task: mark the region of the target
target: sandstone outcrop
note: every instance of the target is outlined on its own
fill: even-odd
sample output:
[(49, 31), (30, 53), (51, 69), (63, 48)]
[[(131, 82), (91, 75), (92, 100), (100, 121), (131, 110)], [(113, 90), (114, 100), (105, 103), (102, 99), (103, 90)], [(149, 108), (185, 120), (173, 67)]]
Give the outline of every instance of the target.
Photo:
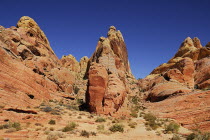
[[(210, 118), (209, 113), (210, 102), (208, 97), (210, 88), (210, 49), (208, 48), (208, 44), (203, 48), (198, 38), (192, 39), (188, 37), (188, 38), (184, 40), (178, 51), (172, 59), (156, 68), (146, 78), (139, 80), (139, 85), (143, 92), (144, 100), (151, 101), (150, 103), (145, 103), (149, 110), (162, 117), (171, 118), (175, 119), (184, 126), (191, 129), (195, 129), (196, 125), (201, 131), (209, 131), (210, 126), (209, 119)], [(201, 91), (206, 90), (208, 91)]]
[(73, 72), (79, 72), (76, 69), (80, 70), (79, 65), (74, 67), (69, 67), (68, 65), (75, 63), (70, 60), (65, 61), (65, 64), (63, 59), (59, 60), (53, 51), (46, 36), (35, 21), (31, 18), (25, 16), (20, 18), (18, 22), (16, 27), (6, 28), (0, 25), (0, 52), (1, 56), (0, 61), (0, 80), (0, 104), (3, 106), (8, 106), (16, 108), (22, 108), (38, 106), (42, 101), (46, 101), (50, 99), (58, 92), (65, 92), (65, 94), (69, 94), (73, 92), (73, 86), (75, 82), (76, 77)]
[(207, 91), (195, 91), (188, 94), (185, 94), (181, 96), (177, 96), (172, 98), (169, 98), (160, 102), (147, 103), (145, 104), (148, 109), (149, 110), (160, 117), (166, 118), (170, 118), (174, 119), (178, 122), (184, 127), (188, 128), (189, 129), (200, 129), (198, 130), (209, 132), (210, 130), (210, 121), (209, 123), (210, 115), (210, 92), (209, 90)]
[(125, 43), (122, 35), (120, 31), (117, 31), (115, 27), (111, 26), (108, 33), (107, 38), (103, 37), (100, 38), (95, 51), (89, 61), (88, 76), (88, 87), (86, 95), (86, 100), (90, 111), (101, 114), (108, 114), (112, 115), (117, 112), (122, 106), (129, 91), (128, 79), (127, 77), (131, 76), (131, 79), (136, 79), (132, 76), (131, 72), (128, 59), (128, 55)]
[[(150, 89), (155, 87), (158, 83), (165, 83), (170, 82), (179, 83), (181, 87), (186, 86), (190, 91), (190, 89), (199, 88), (199, 89), (208, 88), (209, 78), (210, 80), (209, 69), (209, 65), (210, 57), (209, 59), (210, 54), (209, 49), (206, 47), (202, 47), (201, 43), (200, 45), (200, 40), (197, 38), (192, 39), (188, 37), (184, 41), (180, 47), (178, 51), (172, 59), (156, 68), (151, 72), (151, 74), (144, 79), (139, 81), (140, 88), (141, 87), (144, 91), (148, 91), (148, 92), (147, 96), (151, 90)], [(158, 96), (158, 93), (154, 94)]]

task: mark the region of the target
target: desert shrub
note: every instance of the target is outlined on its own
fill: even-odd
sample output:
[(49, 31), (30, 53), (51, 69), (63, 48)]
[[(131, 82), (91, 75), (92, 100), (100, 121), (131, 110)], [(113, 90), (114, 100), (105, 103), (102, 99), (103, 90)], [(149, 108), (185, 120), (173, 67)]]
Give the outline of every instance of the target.
[(96, 132), (91, 132), (89, 133), (93, 136), (96, 136), (97, 135)]
[(13, 126), (10, 126), (14, 128), (18, 131), (21, 130), (21, 126), (19, 122), (15, 122), (11, 124)]
[(79, 116), (76, 118), (80, 119), (83, 117)]
[(189, 140), (209, 140), (210, 138), (210, 133), (202, 133), (204, 134), (200, 133), (193, 133), (189, 135), (188, 135), (186, 139)]
[(50, 120), (48, 123), (48, 124), (55, 125), (56, 123), (56, 121), (54, 120)]
[(56, 140), (60, 138), (65, 138), (63, 134), (60, 132), (53, 132), (49, 133), (49, 135), (47, 136), (47, 140)]
[(129, 122), (128, 126), (130, 126), (130, 128), (135, 128), (137, 124), (136, 122)]
[(116, 124), (112, 125), (109, 129), (111, 132), (115, 132), (119, 131), (120, 132), (124, 132), (124, 126), (121, 124)]
[(104, 125), (98, 125), (97, 128), (98, 131), (100, 131), (104, 130)]
[(115, 118), (112, 122), (113, 123), (120, 123), (120, 120)]
[(35, 123), (36, 126), (42, 126), (42, 127), (44, 126), (40, 123)]
[(77, 94), (78, 94), (78, 93), (80, 89), (76, 86), (74, 86), (74, 93)]
[(10, 128), (10, 127), (9, 123), (1, 125), (0, 124), (0, 129), (6, 129)]
[(172, 138), (172, 140), (181, 140), (180, 136), (176, 134), (174, 134)]
[(94, 121), (97, 122), (106, 122), (106, 119), (101, 117), (99, 117)]
[[(6, 124), (0, 125), (0, 129), (10, 129), (12, 130), (7, 130), (10, 131), (11, 131), (15, 129), (16, 132), (17, 131), (21, 130), (21, 124), (18, 122), (13, 122), (15, 123), (9, 122)], [(13, 129), (11, 128), (15, 128)]]
[(89, 138), (89, 134), (90, 136), (89, 132), (85, 131), (87, 130), (82, 130), (80, 134), (80, 136), (86, 137)]
[(134, 96), (132, 97), (131, 98), (131, 102), (136, 105), (140, 102), (140, 98), (138, 96)]
[(177, 133), (179, 130), (180, 125), (174, 122), (169, 123), (165, 128), (165, 130), (168, 134), (170, 132)]
[(155, 118), (157, 117), (150, 113), (147, 114), (145, 114), (143, 118), (147, 121), (156, 121), (157, 118)]
[(162, 125), (161, 124), (160, 122), (159, 124), (159, 120), (156, 118), (157, 117), (150, 113), (146, 114), (145, 113), (143, 118), (146, 120), (145, 124), (146, 126), (151, 128), (151, 129), (155, 130)]
[(77, 104), (81, 105), (85, 103), (83, 100), (84, 99), (77, 99)]
[(72, 122), (68, 124), (63, 128), (63, 130), (61, 131), (66, 132), (71, 131), (75, 129), (77, 125), (77, 124), (73, 122)]
[(47, 106), (41, 109), (41, 110), (45, 112), (51, 112), (52, 110), (53, 109), (49, 106)]

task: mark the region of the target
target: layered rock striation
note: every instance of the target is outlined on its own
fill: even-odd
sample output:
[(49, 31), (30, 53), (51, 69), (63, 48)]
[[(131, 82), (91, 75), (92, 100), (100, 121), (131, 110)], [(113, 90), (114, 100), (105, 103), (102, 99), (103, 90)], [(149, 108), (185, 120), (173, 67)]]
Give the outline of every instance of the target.
[(71, 57), (63, 58), (59, 60), (53, 51), (48, 40), (46, 36), (35, 21), (29, 17), (25, 16), (20, 18), (18, 22), (16, 27), (6, 28), (0, 25), (0, 52), (1, 56), (0, 61), (0, 106), (9, 106), (15, 108), (20, 108), (33, 107), (39, 105), (42, 101), (46, 101), (55, 97), (58, 95), (66, 94), (65, 97), (73, 93), (74, 93), (74, 88), (76, 81), (79, 77), (84, 77), (87, 66), (88, 57), (82, 58), (81, 63), (77, 62), (75, 58)]
[(191, 39), (188, 36), (181, 45), (178, 51), (172, 59), (156, 68), (146, 78), (139, 80), (139, 85), (142, 90), (144, 95), (144, 99), (152, 102), (146, 105), (151, 111), (163, 117), (167, 117), (175, 119), (181, 123), (184, 126), (191, 129), (195, 129), (194, 126), (199, 126), (199, 129), (206, 131), (208, 131), (210, 127), (209, 119), (210, 119), (209, 109), (210, 105), (209, 96), (208, 98), (210, 87), (210, 50), (207, 43), (203, 48), (198, 38)]
[(101, 114), (107, 114), (112, 115), (116, 113), (123, 105), (125, 101), (126, 97), (129, 92), (128, 77), (135, 79), (132, 75), (129, 64), (128, 57), (127, 49), (122, 35), (120, 31), (117, 31), (115, 27), (111, 25), (108, 32), (107, 38), (101, 37), (98, 42), (96, 49), (89, 61), (88, 76), (88, 87), (86, 95), (86, 101), (90, 111)]

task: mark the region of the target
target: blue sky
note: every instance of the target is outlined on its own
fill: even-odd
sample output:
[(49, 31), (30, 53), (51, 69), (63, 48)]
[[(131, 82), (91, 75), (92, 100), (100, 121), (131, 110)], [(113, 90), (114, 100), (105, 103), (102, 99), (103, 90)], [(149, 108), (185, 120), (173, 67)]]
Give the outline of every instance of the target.
[(132, 71), (136, 78), (142, 78), (149, 74), (154, 68), (167, 61), (175, 54), (183, 40), (189, 36), (192, 38), (197, 37), (201, 40), (202, 45), (206, 45), (210, 40), (210, 12), (209, 8), (210, 2), (209, 0), (102, 0), (104, 1), (96, 0), (36, 0), (32, 1), (26, 0), (2, 0), (0, 6), (0, 11), (1, 15), (0, 20), (0, 25), (7, 27), (14, 26), (21, 16), (29, 16), (36, 21), (47, 36), (56, 55), (60, 58), (64, 55), (73, 54), (79, 61), (81, 57), (86, 56), (90, 57), (94, 51), (100, 36), (106, 36), (109, 26), (113, 25), (122, 32), (127, 46), (130, 63)]

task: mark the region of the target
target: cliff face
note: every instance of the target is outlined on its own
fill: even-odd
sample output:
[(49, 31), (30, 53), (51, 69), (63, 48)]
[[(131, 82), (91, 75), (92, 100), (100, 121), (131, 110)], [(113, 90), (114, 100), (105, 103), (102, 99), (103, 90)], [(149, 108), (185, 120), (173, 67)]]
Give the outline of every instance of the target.
[(184, 41), (181, 45), (178, 51), (172, 59), (156, 68), (146, 78), (139, 80), (139, 85), (144, 92), (144, 99), (153, 102), (153, 103), (148, 104), (148, 108), (163, 117), (168, 117), (173, 118), (179, 121), (182, 125), (192, 129), (195, 125), (199, 125), (201, 130), (209, 130), (210, 122), (209, 124), (210, 112), (209, 108), (210, 106), (209, 94), (210, 84), (210, 50), (208, 44), (204, 47), (200, 44), (200, 40), (197, 38), (192, 39), (188, 37)]
[(100, 38), (95, 51), (89, 61), (88, 76), (88, 89), (86, 95), (86, 100), (90, 111), (101, 114), (108, 114), (112, 115), (118, 111), (123, 105), (125, 101), (127, 94), (129, 94), (130, 87), (129, 82), (129, 77), (134, 80), (135, 78), (132, 76), (130, 68), (128, 59), (128, 55), (125, 43), (122, 35), (120, 31), (117, 31), (115, 27), (111, 26), (108, 33), (107, 38), (103, 37)]
[[(87, 65), (88, 58), (84, 57), (81, 61), (81, 64), (72, 58), (62, 58), (60, 61), (57, 57), (50, 46), (48, 39), (38, 25), (32, 18), (24, 16), (18, 22), (16, 27), (6, 28), (0, 25), (0, 52), (1, 56), (0, 61), (0, 104), (4, 106), (19, 108), (33, 107), (39, 105), (43, 101), (48, 100), (66, 93), (65, 97), (70, 95), (70, 94), (74, 93), (74, 87), (77, 79), (79, 79), (77, 73), (81, 72), (79, 77), (84, 77)], [(84, 90), (83, 95), (84, 97)]]

